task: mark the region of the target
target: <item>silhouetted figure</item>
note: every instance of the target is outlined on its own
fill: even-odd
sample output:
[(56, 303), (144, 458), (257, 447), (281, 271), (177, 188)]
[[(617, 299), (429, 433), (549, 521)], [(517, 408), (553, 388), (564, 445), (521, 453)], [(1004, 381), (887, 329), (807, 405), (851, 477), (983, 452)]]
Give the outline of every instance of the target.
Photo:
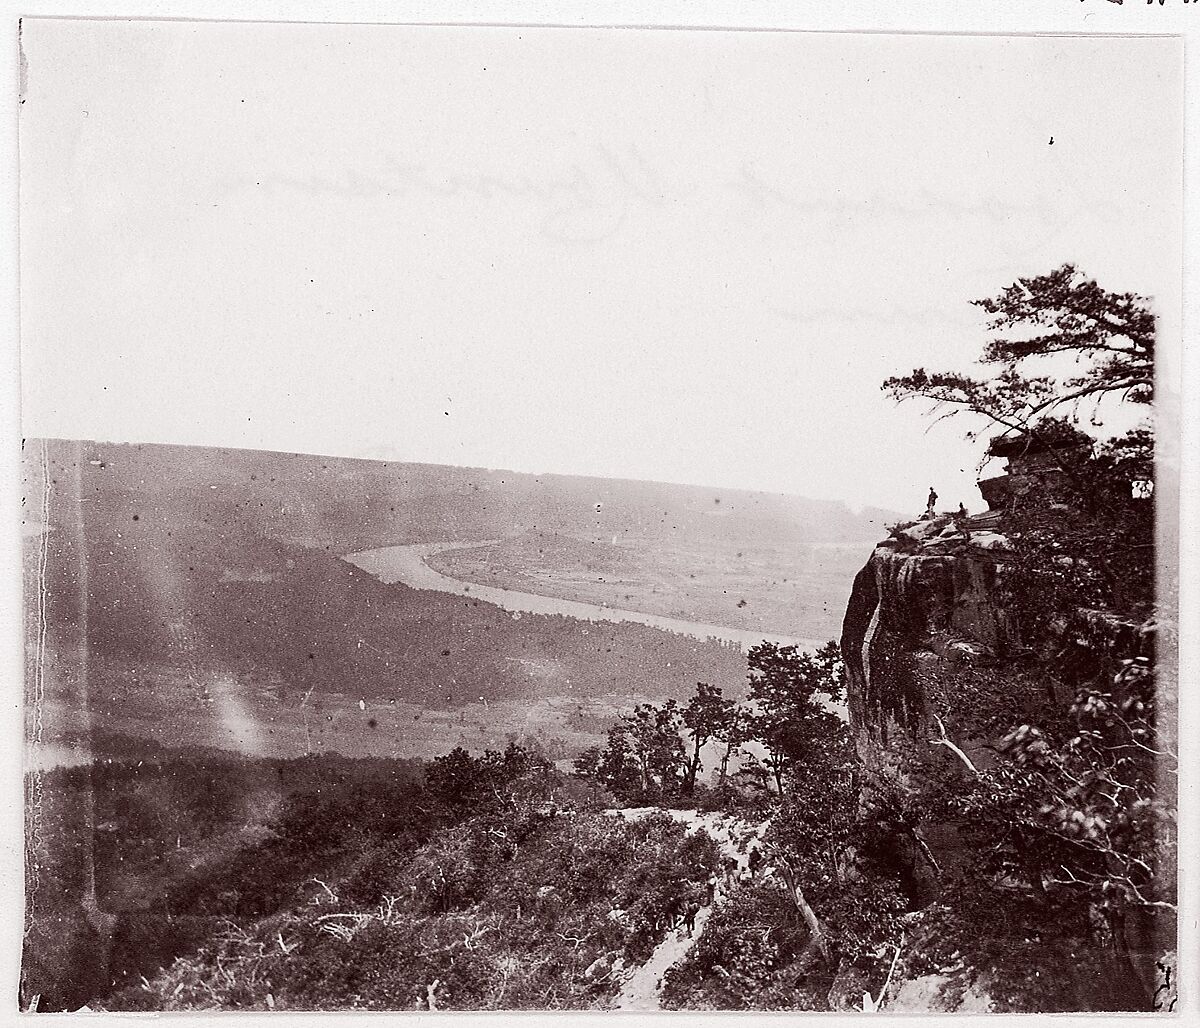
[(933, 516), (938, 497), (937, 493), (932, 486), (931, 486), (929, 491), (925, 516)]
[(687, 934), (690, 938), (694, 932), (695, 926), (695, 920), (700, 908), (700, 904), (694, 899), (690, 899), (687, 904), (684, 919), (684, 925), (687, 931)]
[(735, 858), (727, 856), (723, 859), (725, 883), (727, 889), (732, 887), (737, 875), (738, 862)]
[(752, 876), (756, 875), (758, 870), (762, 863), (763, 859), (761, 852), (757, 846), (753, 846), (748, 857), (748, 866)]
[(666, 928), (672, 930), (678, 927), (681, 922), (683, 914), (683, 900), (682, 895), (676, 895), (670, 902), (667, 909)]

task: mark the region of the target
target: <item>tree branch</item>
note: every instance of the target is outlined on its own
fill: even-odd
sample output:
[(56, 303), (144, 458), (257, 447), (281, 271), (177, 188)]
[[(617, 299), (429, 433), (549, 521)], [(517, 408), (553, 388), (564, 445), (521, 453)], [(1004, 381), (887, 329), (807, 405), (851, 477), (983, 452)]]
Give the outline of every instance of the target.
[(951, 750), (964, 764), (971, 773), (978, 777), (980, 773), (974, 764), (962, 749), (949, 739), (941, 719), (935, 716), (935, 720), (941, 734), (941, 738), (929, 740), (930, 744), (944, 746)]

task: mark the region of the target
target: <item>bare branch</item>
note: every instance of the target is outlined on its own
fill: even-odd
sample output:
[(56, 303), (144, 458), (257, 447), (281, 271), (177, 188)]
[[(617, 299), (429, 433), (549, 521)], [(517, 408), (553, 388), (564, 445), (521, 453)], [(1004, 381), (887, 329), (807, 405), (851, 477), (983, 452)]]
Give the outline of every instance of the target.
[(941, 719), (935, 716), (935, 720), (941, 734), (941, 738), (929, 740), (930, 744), (944, 746), (951, 750), (964, 764), (972, 774), (979, 776), (980, 772), (962, 749), (949, 739)]

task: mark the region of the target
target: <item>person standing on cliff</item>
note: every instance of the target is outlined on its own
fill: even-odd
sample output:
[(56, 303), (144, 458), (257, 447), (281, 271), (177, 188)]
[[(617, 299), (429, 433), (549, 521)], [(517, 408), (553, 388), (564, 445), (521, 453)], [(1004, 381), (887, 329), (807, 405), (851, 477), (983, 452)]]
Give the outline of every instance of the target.
[(938, 498), (937, 494), (932, 485), (929, 491), (925, 513), (925, 517), (930, 517), (934, 516), (936, 503)]

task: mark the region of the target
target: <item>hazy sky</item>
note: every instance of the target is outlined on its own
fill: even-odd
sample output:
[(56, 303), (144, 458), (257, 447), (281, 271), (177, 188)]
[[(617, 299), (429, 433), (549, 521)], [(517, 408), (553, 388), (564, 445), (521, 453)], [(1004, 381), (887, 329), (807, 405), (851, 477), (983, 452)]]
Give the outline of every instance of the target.
[(918, 366), (966, 368), (986, 337), (974, 299), (1071, 260), (1106, 286), (1179, 302), (1181, 44), (1166, 38), (969, 37), (40, 21), (24, 22), (27, 86), (20, 114), (24, 434), (240, 446), (759, 488), (919, 512), (931, 483), (947, 505), (981, 506), (973, 485), (980, 446), (962, 441), (963, 423), (931, 424), (915, 403), (897, 407), (878, 388), (883, 378)]

